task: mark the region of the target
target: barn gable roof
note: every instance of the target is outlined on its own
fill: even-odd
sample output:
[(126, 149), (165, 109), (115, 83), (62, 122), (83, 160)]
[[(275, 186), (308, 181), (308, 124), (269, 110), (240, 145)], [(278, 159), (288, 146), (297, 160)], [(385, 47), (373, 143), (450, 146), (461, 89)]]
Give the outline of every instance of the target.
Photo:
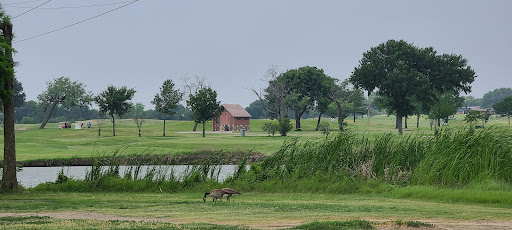
[(251, 116), (241, 105), (237, 104), (222, 104), (221, 107), (222, 107), (226, 110), (234, 117), (251, 117)]

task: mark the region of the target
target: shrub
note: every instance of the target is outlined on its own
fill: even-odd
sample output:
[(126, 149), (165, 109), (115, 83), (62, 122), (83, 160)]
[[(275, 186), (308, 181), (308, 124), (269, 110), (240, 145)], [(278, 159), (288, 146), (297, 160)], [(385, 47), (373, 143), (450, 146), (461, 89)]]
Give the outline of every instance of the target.
[(262, 125), (262, 129), (268, 133), (270, 135), (274, 136), (274, 135), (279, 128), (279, 125), (273, 122), (266, 122)]
[(290, 119), (288, 118), (282, 118), (278, 120), (279, 124), (278, 125), (278, 130), (281, 135), (282, 136), (286, 136), (289, 131), (293, 128), (292, 124), (290, 123)]

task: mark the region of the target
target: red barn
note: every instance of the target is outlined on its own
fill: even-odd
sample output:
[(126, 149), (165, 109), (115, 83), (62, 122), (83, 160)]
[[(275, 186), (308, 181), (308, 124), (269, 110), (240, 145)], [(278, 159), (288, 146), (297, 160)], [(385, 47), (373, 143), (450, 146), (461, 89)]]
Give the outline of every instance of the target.
[(238, 131), (241, 129), (250, 130), (250, 119), (251, 115), (239, 104), (222, 104), (219, 119), (217, 120), (214, 118), (212, 121), (212, 131), (231, 131), (235, 130)]

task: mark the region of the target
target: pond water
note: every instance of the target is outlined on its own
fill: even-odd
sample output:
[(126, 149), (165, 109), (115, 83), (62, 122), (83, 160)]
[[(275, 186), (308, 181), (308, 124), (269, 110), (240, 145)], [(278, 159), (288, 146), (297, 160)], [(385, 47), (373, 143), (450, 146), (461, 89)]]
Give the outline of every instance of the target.
[[(91, 170), (92, 166), (61, 166), (59, 167), (24, 167), (21, 171), (17, 173), (17, 178), (19, 182), (23, 187), (28, 188), (34, 187), (42, 183), (51, 182), (55, 182), (60, 171), (63, 171), (65, 175), (71, 178), (81, 180), (85, 179), (87, 172)], [(183, 165), (149, 165), (140, 167), (139, 178), (143, 178), (148, 171), (154, 171), (156, 177), (166, 176), (164, 178), (169, 178), (172, 173), (176, 179), (182, 179), (184, 175), (187, 175), (192, 170), (197, 168), (197, 166)], [(236, 165), (221, 165), (217, 167), (216, 173), (218, 171), (218, 180), (221, 181), (225, 180), (228, 176), (233, 175), (237, 167)], [(131, 169), (134, 170), (136, 166), (120, 166), (119, 171), (121, 175), (125, 175), (126, 171)], [(107, 167), (102, 167), (103, 171), (107, 170)], [(132, 178), (135, 173), (132, 172)], [(248, 165), (246, 169), (250, 169)]]

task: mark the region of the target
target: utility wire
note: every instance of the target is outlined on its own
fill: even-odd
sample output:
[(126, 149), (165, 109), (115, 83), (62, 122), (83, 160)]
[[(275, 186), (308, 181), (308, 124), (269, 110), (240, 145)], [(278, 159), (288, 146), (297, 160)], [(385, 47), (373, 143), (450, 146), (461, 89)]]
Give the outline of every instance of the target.
[(134, 0), (129, 3), (124, 5), (105, 12), (92, 17), (86, 19), (57, 29), (41, 34), (31, 37), (16, 41), (13, 41), (13, 43), (23, 42), (24, 41), (29, 40), (46, 35), (65, 29), (71, 27), (85, 22), (104, 15), (112, 12), (127, 6), (139, 1), (140, 0)]
[[(101, 4), (91, 5), (73, 6), (52, 7), (43, 7), (37, 8), (40, 10), (48, 10), (65, 9), (84, 8), (96, 7), (114, 5), (126, 3), (131, 2), (133, 1), (124, 1), (122, 2), (118, 2)], [(9, 6), (12, 8), (30, 8), (32, 7), (20, 6)]]
[(45, 2), (27, 11), (25, 11), (25, 12), (18, 15), (12, 18), (13, 19), (14, 19), (25, 14), (30, 12), (40, 7), (41, 6), (42, 6), (52, 1), (53, 0), (49, 0)]
[(43, 0), (34, 0), (32, 1), (19, 2), (13, 3), (8, 3), (2, 5), (4, 6), (17, 5), (22, 4), (35, 2), (39, 2)]

